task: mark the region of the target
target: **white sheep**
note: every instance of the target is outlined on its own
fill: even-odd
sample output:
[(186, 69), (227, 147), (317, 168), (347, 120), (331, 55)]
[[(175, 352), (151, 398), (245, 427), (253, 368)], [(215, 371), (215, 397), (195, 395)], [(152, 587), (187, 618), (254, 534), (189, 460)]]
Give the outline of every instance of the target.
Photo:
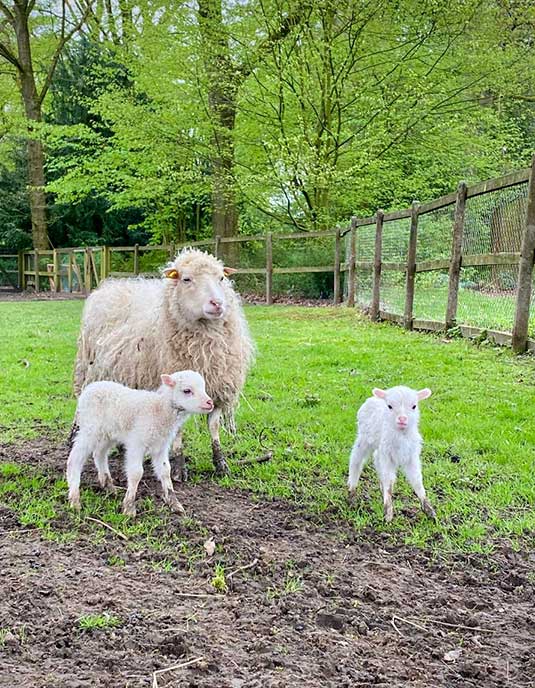
[(428, 517), (435, 519), (436, 515), (426, 496), (423, 484), (420, 458), (422, 439), (418, 428), (419, 418), (418, 402), (430, 396), (432, 391), (428, 388), (416, 391), (404, 386), (399, 386), (386, 390), (373, 388), (373, 397), (366, 400), (357, 412), (358, 426), (358, 433), (350, 455), (348, 484), (350, 499), (354, 499), (355, 490), (365, 462), (373, 452), (375, 466), (379, 479), (383, 496), (385, 520), (389, 523), (393, 517), (392, 495), (398, 469), (402, 470), (420, 501), (422, 509)]
[(190, 370), (161, 375), (162, 386), (155, 392), (131, 389), (115, 382), (105, 381), (92, 383), (85, 388), (79, 398), (75, 418), (76, 432), (67, 465), (67, 478), (69, 489), (69, 502), (73, 508), (80, 509), (80, 480), (83, 467), (89, 456), (93, 455), (101, 487), (115, 490), (109, 469), (108, 454), (115, 445), (122, 444), (125, 448), (125, 470), (127, 478), (127, 491), (123, 503), (123, 513), (130, 516), (136, 516), (135, 499), (138, 486), (143, 474), (143, 461), (146, 454), (151, 456), (154, 473), (161, 482), (164, 500), (175, 512), (184, 513), (184, 509), (176, 497), (170, 475), (169, 450), (176, 434), (192, 413), (208, 413), (213, 411), (213, 402), (206, 393), (204, 379), (196, 372)]
[[(227, 277), (235, 271), (207, 253), (194, 249), (183, 249), (163, 272), (164, 279), (108, 279), (88, 297), (84, 308), (74, 376), (74, 389), (77, 396), (87, 384), (97, 380), (112, 380), (134, 388), (154, 390), (159, 386), (161, 370), (193, 369), (203, 375), (208, 393), (214, 401), (214, 409), (207, 418), (212, 441), (213, 459), (217, 474), (226, 474), (228, 468), (221, 450), (219, 429), (222, 413), (233, 428), (233, 413), (253, 357), (253, 345), (239, 299)], [(186, 470), (182, 448), (182, 437), (179, 431), (174, 446), (177, 463), (175, 477), (186, 479)]]

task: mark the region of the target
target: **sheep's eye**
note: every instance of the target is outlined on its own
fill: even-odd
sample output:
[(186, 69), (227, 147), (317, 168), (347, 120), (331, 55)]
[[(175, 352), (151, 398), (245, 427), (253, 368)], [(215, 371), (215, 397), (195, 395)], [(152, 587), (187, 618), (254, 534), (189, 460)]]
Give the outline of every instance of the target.
[(391, 411), (393, 409), (392, 405), (388, 404), (388, 407)]
[(221, 276), (220, 281), (222, 282), (224, 280), (224, 276)]
[(190, 395), (192, 394), (192, 390), (188, 388), (189, 389), (184, 389), (183, 392), (185, 395)]
[(185, 283), (190, 283), (192, 281), (191, 278), (187, 277), (185, 277), (181, 280)]
[(416, 408), (416, 404), (412, 406), (412, 410), (415, 410)]

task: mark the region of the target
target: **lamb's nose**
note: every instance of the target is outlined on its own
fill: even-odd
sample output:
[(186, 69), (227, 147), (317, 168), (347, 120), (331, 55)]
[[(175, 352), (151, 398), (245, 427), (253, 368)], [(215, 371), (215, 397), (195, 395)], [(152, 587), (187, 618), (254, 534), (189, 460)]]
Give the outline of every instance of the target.
[(401, 424), (406, 424), (408, 420), (407, 416), (399, 416), (398, 418), (398, 422)]

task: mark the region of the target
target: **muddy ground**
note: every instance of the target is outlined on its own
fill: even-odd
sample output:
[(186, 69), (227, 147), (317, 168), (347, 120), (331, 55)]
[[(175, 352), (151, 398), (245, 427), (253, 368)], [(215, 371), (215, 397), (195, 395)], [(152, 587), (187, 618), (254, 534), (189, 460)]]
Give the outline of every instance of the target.
[[(0, 687), (83, 687), (87, 686), (136, 687), (262, 688), (371, 686), (458, 687), (535, 687), (534, 585), (535, 558), (533, 553), (516, 553), (504, 546), (493, 558), (471, 555), (438, 560), (419, 550), (394, 545), (372, 532), (358, 533), (335, 521), (304, 515), (285, 501), (256, 501), (247, 493), (221, 488), (209, 481), (179, 488), (187, 509), (223, 547), (223, 552), (197, 563), (190, 572), (186, 565), (169, 572), (153, 570), (154, 552), (134, 550), (110, 531), (98, 546), (82, 536), (75, 544), (57, 544), (20, 525), (11, 509), (0, 507), (0, 629), (11, 629), (0, 643)], [(0, 448), (0, 460), (21, 460), (59, 475), (65, 463), (65, 448), (33, 443), (19, 448)], [(77, 624), (81, 615), (105, 611), (117, 616), (123, 625), (102, 630), (82, 631)], [(224, 565), (230, 591), (218, 596), (210, 584), (216, 560)], [(149, 478), (141, 488), (147, 495), (156, 488)], [(124, 566), (110, 566), (111, 556), (124, 558)], [(184, 530), (179, 518), (173, 516), (170, 528)], [(84, 484), (96, 484), (91, 473)], [(205, 534), (189, 533), (202, 542)]]

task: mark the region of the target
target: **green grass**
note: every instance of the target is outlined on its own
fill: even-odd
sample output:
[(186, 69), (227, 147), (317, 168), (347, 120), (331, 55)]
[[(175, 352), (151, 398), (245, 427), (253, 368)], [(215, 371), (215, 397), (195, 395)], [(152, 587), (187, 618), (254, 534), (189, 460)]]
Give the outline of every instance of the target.
[[(316, 513), (328, 512), (351, 522), (358, 529), (368, 526), (391, 534), (394, 541), (446, 550), (490, 551), (499, 540), (508, 539), (517, 547), (535, 532), (535, 481), (533, 469), (535, 454), (535, 364), (532, 357), (515, 358), (508, 350), (476, 346), (462, 339), (445, 343), (441, 337), (407, 332), (394, 326), (371, 324), (346, 308), (249, 307), (246, 312), (259, 349), (256, 365), (250, 374), (238, 415), (238, 436), (223, 436), (224, 446), (238, 458), (257, 456), (272, 448), (275, 457), (268, 463), (237, 467), (221, 484), (244, 488), (266, 496), (287, 498)], [(71, 396), (71, 378), (81, 306), (80, 302), (0, 303), (0, 317), (5, 334), (0, 357), (3, 442), (16, 442), (43, 434), (61, 437), (68, 431), (76, 404)], [(394, 523), (383, 525), (381, 498), (372, 466), (366, 468), (358, 493), (370, 496), (351, 508), (347, 505), (345, 485), (348, 456), (355, 434), (355, 412), (374, 386), (388, 387), (400, 383), (433, 389), (433, 397), (422, 404), (424, 481), (440, 520), (435, 525), (419, 513), (416, 499), (401, 478), (396, 488)], [(8, 463), (0, 472), (0, 500), (10, 504), (27, 524), (54, 531), (55, 519), (65, 516), (65, 483), (59, 476), (49, 476)], [(119, 499), (99, 495), (82, 488), (83, 517), (89, 515), (103, 520), (134, 539), (139, 538), (158, 550), (165, 511), (148, 498), (140, 510), (143, 515), (131, 524), (119, 512)], [(211, 466), (209, 443), (202, 419), (193, 419), (186, 431), (186, 452), (194, 458), (191, 474), (194, 480), (204, 479)], [(188, 551), (187, 542), (181, 541), (184, 556), (196, 561), (203, 551)], [(105, 531), (92, 524), (95, 535)]]
[(89, 614), (81, 616), (77, 621), (78, 627), (82, 630), (98, 630), (111, 628), (115, 628), (121, 625), (121, 620), (116, 616), (107, 612), (100, 614)]

